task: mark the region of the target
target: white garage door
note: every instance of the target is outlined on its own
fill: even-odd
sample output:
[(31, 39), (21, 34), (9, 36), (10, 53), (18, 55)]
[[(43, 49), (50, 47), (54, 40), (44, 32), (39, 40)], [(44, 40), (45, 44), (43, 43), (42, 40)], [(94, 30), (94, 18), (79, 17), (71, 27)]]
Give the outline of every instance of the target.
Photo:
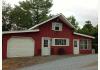
[(26, 37), (13, 37), (15, 38), (11, 38), (8, 40), (7, 49), (7, 57), (21, 57), (34, 56), (34, 42), (32, 38)]

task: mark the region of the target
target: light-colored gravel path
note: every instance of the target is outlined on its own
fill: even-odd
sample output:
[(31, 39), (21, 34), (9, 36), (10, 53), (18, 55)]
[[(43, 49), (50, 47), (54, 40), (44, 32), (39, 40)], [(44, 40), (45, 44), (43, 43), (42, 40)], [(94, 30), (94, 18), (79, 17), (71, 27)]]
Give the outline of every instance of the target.
[(73, 57), (67, 58), (54, 61), (45, 63), (43, 64), (38, 64), (33, 66), (27, 67), (25, 67), (17, 70), (98, 70), (98, 62), (97, 64), (98, 60), (98, 55), (96, 54), (93, 55), (88, 55)]

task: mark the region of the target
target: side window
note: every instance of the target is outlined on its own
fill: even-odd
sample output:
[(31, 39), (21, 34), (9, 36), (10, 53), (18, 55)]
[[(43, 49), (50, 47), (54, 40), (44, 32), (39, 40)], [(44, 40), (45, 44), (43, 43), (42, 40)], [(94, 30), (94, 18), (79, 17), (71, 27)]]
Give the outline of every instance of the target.
[(62, 24), (61, 23), (53, 22), (52, 25), (52, 30), (57, 31), (62, 31)]

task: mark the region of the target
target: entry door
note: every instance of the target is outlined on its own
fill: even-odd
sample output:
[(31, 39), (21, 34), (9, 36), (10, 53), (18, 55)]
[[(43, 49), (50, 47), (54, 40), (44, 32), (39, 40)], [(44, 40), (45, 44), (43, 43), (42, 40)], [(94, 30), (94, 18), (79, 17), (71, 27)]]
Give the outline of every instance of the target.
[(50, 38), (48, 37), (42, 37), (42, 54), (43, 56), (48, 55), (50, 55)]
[(73, 50), (74, 54), (79, 54), (79, 40), (78, 39), (74, 39), (73, 44)]

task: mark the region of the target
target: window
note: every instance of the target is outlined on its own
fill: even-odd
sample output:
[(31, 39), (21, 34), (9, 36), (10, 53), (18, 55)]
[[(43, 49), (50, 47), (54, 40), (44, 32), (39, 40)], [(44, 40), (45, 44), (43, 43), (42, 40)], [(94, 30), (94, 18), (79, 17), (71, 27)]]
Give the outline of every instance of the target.
[(59, 27), (56, 26), (55, 29), (57, 31), (59, 31)]
[(69, 46), (69, 39), (63, 38), (53, 38), (52, 41), (52, 45), (55, 46)]
[(48, 40), (44, 40), (44, 47), (48, 47)]
[(53, 22), (52, 25), (52, 30), (57, 31), (62, 31), (62, 24), (61, 23)]
[(80, 40), (80, 49), (92, 49), (90, 48), (91, 46), (91, 41), (87, 39), (82, 39), (84, 40)]
[(74, 41), (74, 47), (77, 47), (77, 41)]

